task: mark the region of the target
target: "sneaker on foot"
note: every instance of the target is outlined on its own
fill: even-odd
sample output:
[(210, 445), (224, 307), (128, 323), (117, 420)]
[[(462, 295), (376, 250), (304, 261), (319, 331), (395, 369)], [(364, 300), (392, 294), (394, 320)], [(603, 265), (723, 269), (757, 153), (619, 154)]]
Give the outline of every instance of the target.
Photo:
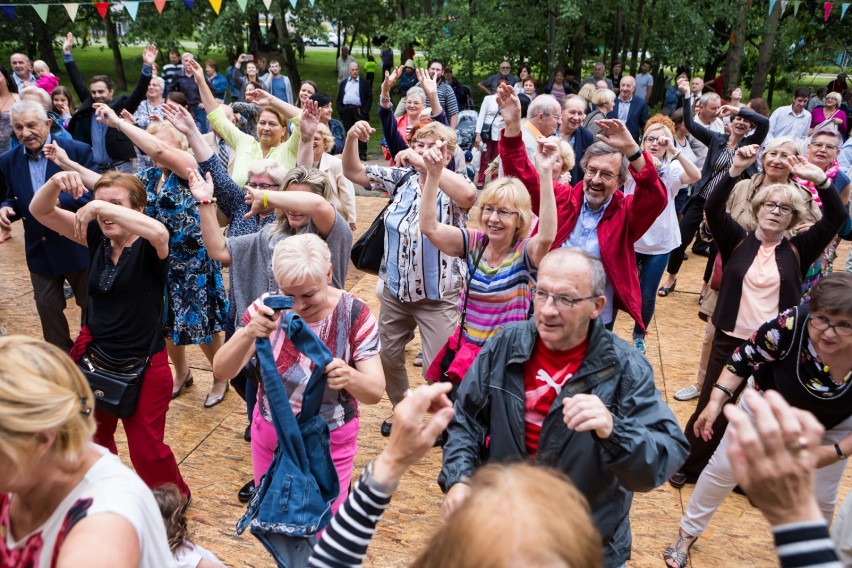
[(646, 347), (644, 339), (644, 337), (634, 337), (633, 339), (634, 343), (634, 347), (642, 353), (644, 354), (646, 351)]
[(423, 365), (423, 355), (420, 351), (414, 359), (413, 364), (416, 367), (422, 367)]
[(682, 401), (687, 401), (695, 398), (700, 395), (700, 390), (694, 385), (690, 385), (679, 390), (673, 395), (675, 400)]

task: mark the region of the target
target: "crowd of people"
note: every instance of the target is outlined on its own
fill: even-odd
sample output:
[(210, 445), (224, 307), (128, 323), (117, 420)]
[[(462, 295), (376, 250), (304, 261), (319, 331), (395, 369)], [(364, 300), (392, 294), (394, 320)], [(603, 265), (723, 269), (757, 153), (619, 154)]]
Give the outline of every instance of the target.
[[(344, 46), (337, 61), (337, 93), (322, 93), (311, 79), (293, 86), (278, 60), (243, 54), (221, 75), (216, 62), (173, 50), (158, 73), (156, 45), (143, 49), (141, 72), (129, 95), (117, 95), (109, 75), (83, 77), (74, 59), (75, 37), (67, 33), (61, 51), (72, 90), (63, 87), (45, 64), (16, 52), (0, 75), (0, 243), (9, 239), (12, 222), (23, 222), (25, 255), (44, 341), (21, 336), (0, 338), (0, 559), (4, 566), (222, 566), (216, 556), (190, 540), (185, 514), (193, 495), (164, 436), (170, 401), (195, 384), (185, 350), (197, 344), (213, 368), (204, 408), (217, 406), (234, 390), (245, 400), (252, 467), (236, 497), (250, 505), (238, 528), (250, 528), (280, 566), (358, 566), (403, 474), (432, 447), (441, 446), (442, 525), (414, 566), (556, 565), (620, 567), (631, 557), (630, 505), (635, 492), (696, 483), (677, 536), (661, 554), (668, 567), (682, 568), (724, 497), (739, 484), (770, 522), (783, 566), (835, 566), (852, 561), (852, 499), (834, 516), (842, 474), (852, 447), (852, 266), (836, 262), (838, 243), (852, 238), (845, 82), (834, 81), (825, 92), (796, 89), (791, 103), (770, 113), (761, 98), (742, 103), (739, 88), (723, 97), (680, 70), (663, 112), (650, 116), (654, 78), (648, 61), (634, 77), (598, 62), (584, 82), (563, 68), (539, 86), (527, 65), (513, 75), (509, 60), (478, 85), (484, 96), (475, 131), (476, 159), (461, 148), (456, 130), (471, 94), (438, 59), (419, 69), (411, 56), (396, 68), (383, 50), (379, 81), (375, 59), (361, 65)], [(688, 251), (707, 260), (699, 310), (707, 324), (695, 383), (675, 393), (676, 401), (699, 400), (684, 429), (657, 389), (645, 345), (657, 304), (677, 292), (677, 276)], [(378, 253), (378, 314), (345, 287), (357, 223), (355, 186), (389, 198), (367, 235)], [(386, 394), (394, 410), (379, 429), (389, 442), (353, 483), (362, 405), (376, 405)], [(412, 390), (404, 352), (418, 331), (425, 386)], [(384, 156), (367, 156), (375, 81)], [(114, 433), (121, 419), (134, 472), (120, 464)], [(116, 395), (91, 377), (106, 375), (134, 385)], [(612, 331), (620, 311), (632, 322), (630, 339)], [(71, 296), (81, 309), (81, 322), (68, 322), (63, 311)]]

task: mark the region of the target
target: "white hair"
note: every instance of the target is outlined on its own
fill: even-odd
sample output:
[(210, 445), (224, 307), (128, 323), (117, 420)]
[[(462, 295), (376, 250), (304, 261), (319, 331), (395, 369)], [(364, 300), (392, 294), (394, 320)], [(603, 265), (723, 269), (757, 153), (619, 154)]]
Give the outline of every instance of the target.
[(31, 85), (23, 88), (19, 93), (19, 97), (30, 97), (30, 96), (39, 100), (41, 105), (47, 113), (52, 104), (50, 95), (44, 90), (39, 87)]
[(527, 117), (528, 119), (532, 119), (540, 113), (550, 112), (559, 115), (561, 112), (561, 106), (557, 99), (551, 95), (546, 94), (542, 94), (533, 99), (528, 108)]
[[(13, 121), (16, 116), (34, 113), (41, 120), (49, 120), (46, 111), (43, 106), (33, 101), (27, 100), (21, 100), (14, 103), (10, 108), (10, 117)], [(42, 90), (37, 88), (36, 88), (36, 90)]]
[(287, 237), (280, 241), (275, 247), (272, 258), (273, 273), (277, 283), (282, 289), (291, 285), (300, 285), (306, 282), (318, 282), (326, 279), (331, 267), (331, 257), (329, 248), (325, 241), (315, 234), (311, 233), (303, 233)]

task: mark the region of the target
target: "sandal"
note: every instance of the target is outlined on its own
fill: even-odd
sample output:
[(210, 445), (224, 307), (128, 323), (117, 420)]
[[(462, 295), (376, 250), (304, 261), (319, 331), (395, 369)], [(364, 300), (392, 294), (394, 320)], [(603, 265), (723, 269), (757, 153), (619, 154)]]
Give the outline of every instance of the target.
[(665, 297), (675, 291), (677, 281), (675, 280), (669, 287), (661, 286), (658, 290), (657, 295), (660, 297)]
[[(679, 530), (678, 538), (674, 546), (667, 548), (663, 553), (664, 562), (671, 568), (685, 568), (689, 559), (689, 551), (692, 545), (697, 541), (698, 537), (693, 537)], [(686, 547), (682, 551), (683, 544), (690, 539), (692, 539)]]

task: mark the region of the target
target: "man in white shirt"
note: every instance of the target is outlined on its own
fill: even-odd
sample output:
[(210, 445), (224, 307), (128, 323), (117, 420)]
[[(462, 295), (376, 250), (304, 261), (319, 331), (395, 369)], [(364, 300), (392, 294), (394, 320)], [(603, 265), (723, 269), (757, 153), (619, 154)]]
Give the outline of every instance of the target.
[(13, 53), (10, 58), (10, 64), (13, 70), (13, 79), (17, 86), (19, 93), (25, 86), (35, 85), (36, 78), (32, 72), (32, 65), (28, 56), (21, 53)]
[(808, 102), (809, 93), (807, 87), (799, 87), (794, 91), (792, 104), (777, 108), (770, 117), (769, 131), (763, 145), (764, 147), (776, 137), (785, 136), (791, 136), (800, 140), (806, 144), (812, 117), (810, 112), (805, 109)]
[(649, 61), (643, 61), (641, 65), (641, 72), (635, 76), (636, 87), (635, 92), (636, 96), (643, 98), (646, 102), (650, 102), (654, 82), (652, 73), (650, 73), (651, 65)]

